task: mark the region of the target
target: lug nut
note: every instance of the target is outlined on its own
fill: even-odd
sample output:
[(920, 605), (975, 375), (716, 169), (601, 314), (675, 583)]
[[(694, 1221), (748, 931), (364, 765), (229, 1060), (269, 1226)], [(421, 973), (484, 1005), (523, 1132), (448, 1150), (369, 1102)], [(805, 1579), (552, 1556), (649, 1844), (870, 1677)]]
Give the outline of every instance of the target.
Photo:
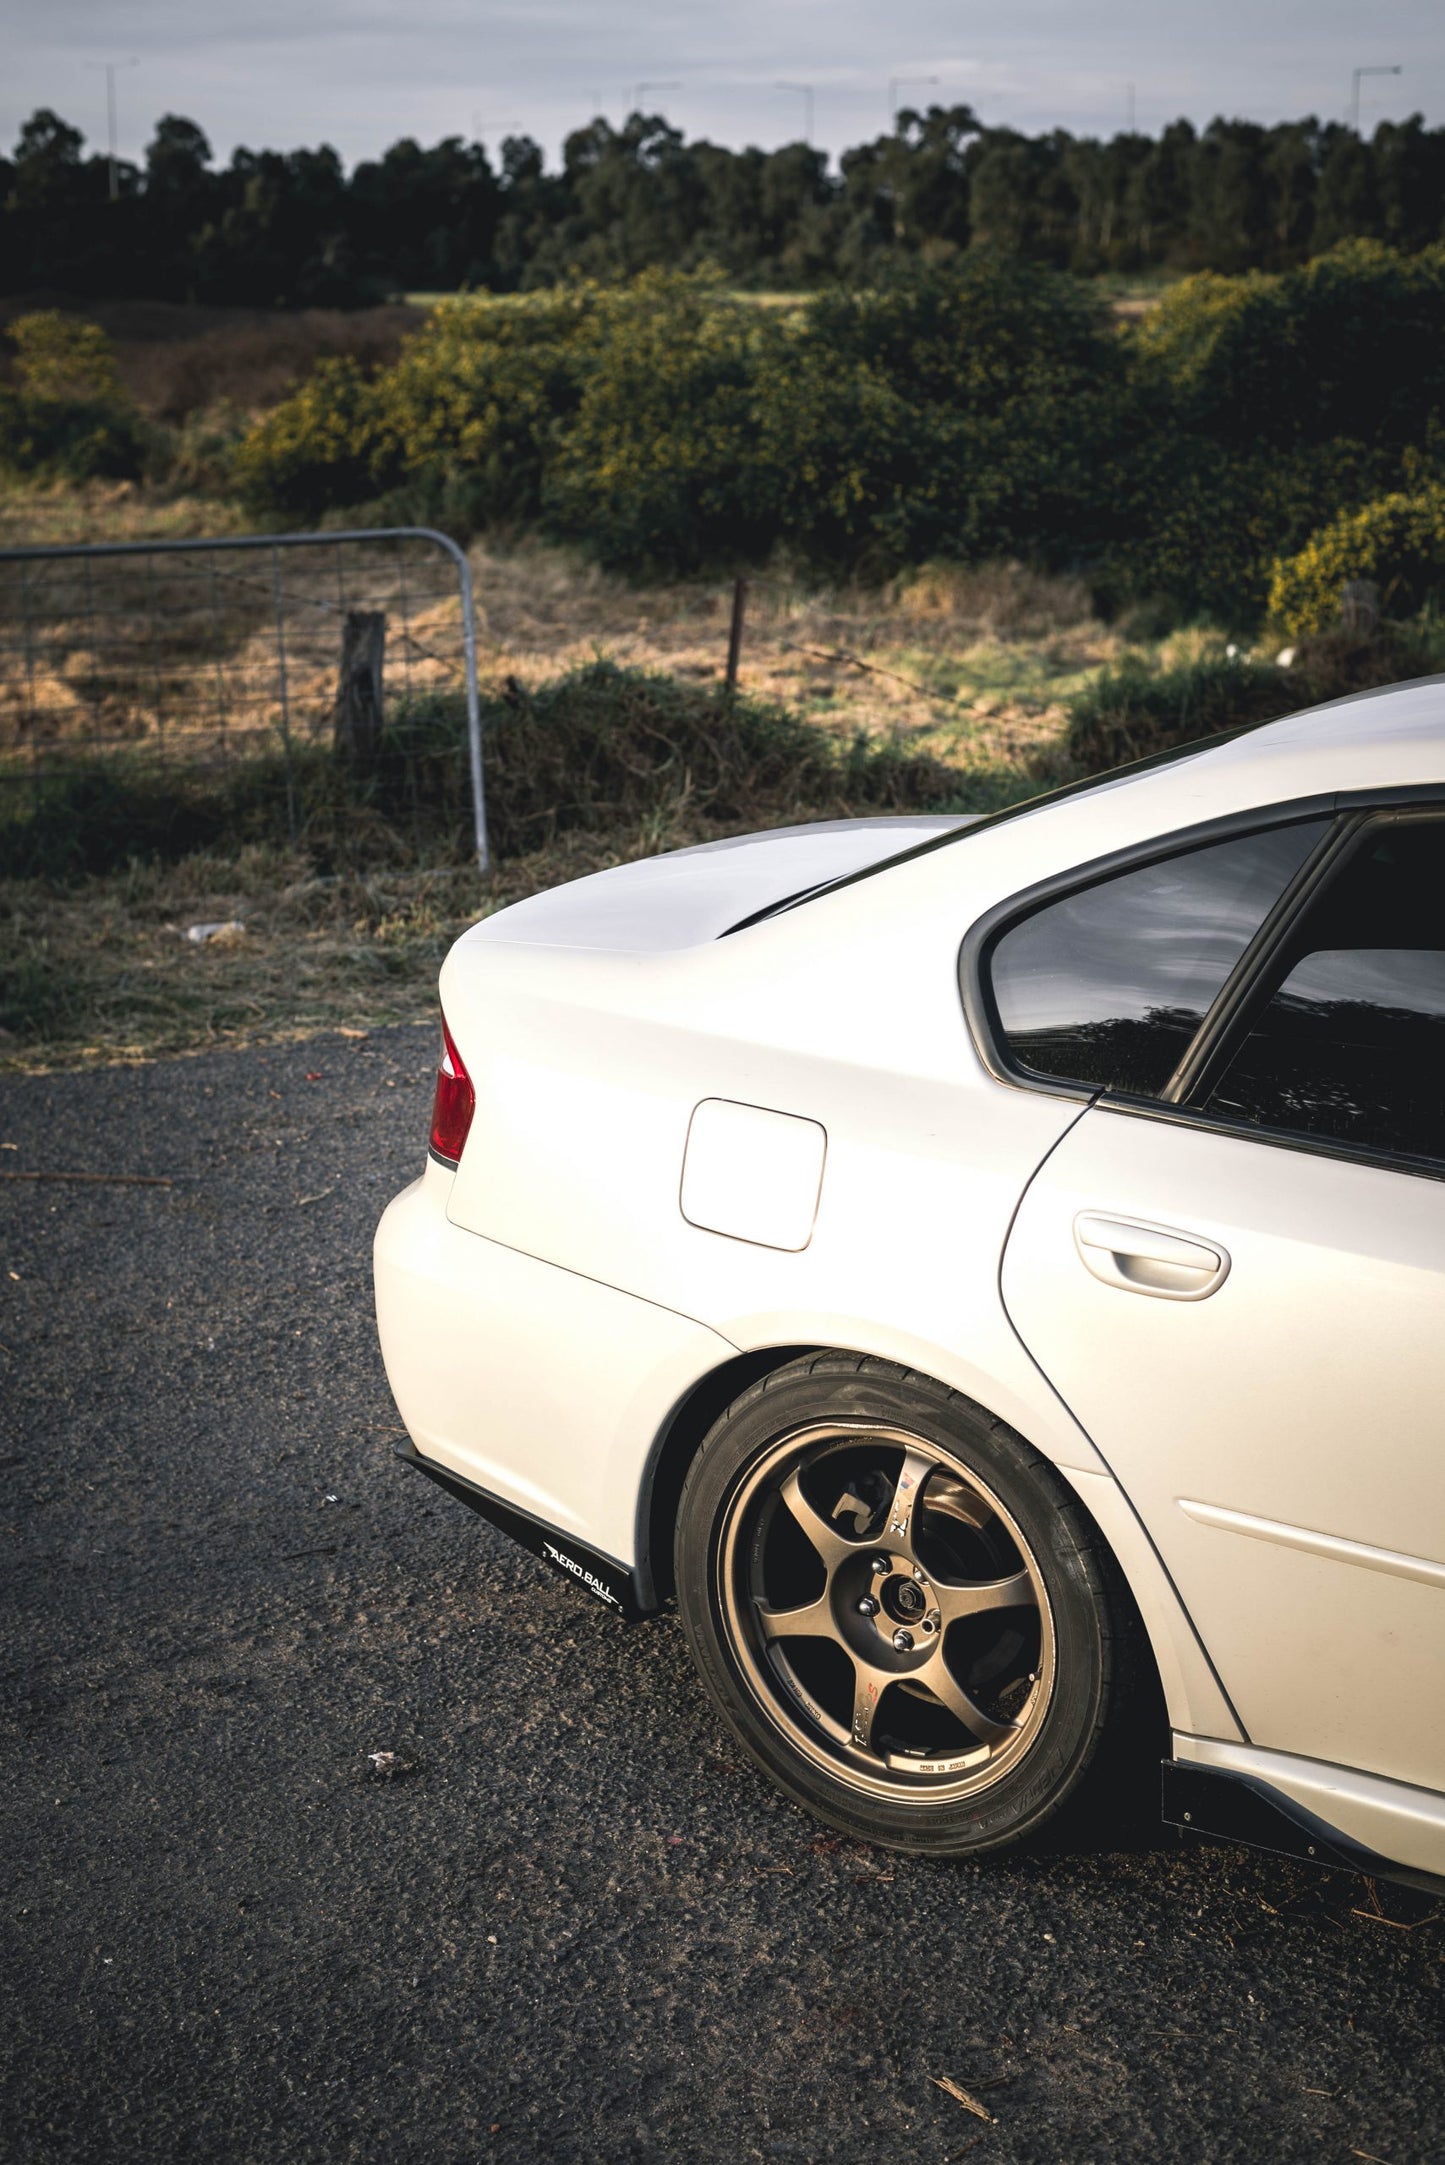
[(912, 1650), (914, 1646), (914, 1640), (912, 1635), (908, 1630), (900, 1629), (893, 1634), (892, 1643), (895, 1649), (901, 1652), (907, 1652)]
[(871, 1566), (872, 1573), (876, 1576), (885, 1576), (891, 1573), (891, 1558), (883, 1555), (877, 1555), (872, 1559)]
[(920, 1583), (925, 1582), (925, 1574), (921, 1567), (914, 1566), (913, 1578)]
[(923, 1619), (921, 1627), (925, 1634), (931, 1635), (937, 1632), (939, 1623), (938, 1615), (931, 1613)]
[(878, 1601), (872, 1595), (864, 1595), (857, 1603), (858, 1612), (866, 1617), (871, 1617), (877, 1614), (879, 1607)]

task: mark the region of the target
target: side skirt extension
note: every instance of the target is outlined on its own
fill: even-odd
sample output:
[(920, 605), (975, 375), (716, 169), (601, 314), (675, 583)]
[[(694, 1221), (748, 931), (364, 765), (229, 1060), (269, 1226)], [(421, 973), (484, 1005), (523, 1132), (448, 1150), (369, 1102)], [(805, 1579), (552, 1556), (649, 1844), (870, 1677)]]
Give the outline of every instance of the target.
[(1445, 1880), (1384, 1858), (1319, 1820), (1306, 1809), (1256, 1777), (1238, 1772), (1167, 1760), (1161, 1766), (1161, 1808), (1164, 1821), (1194, 1834), (1263, 1849), (1308, 1863), (1390, 1881), (1434, 1898), (1445, 1894)]
[(423, 1456), (409, 1439), (393, 1448), (397, 1459), (428, 1477), (535, 1555), (631, 1623), (655, 1613), (655, 1604), (646, 1602), (638, 1572), (495, 1496), (461, 1475)]

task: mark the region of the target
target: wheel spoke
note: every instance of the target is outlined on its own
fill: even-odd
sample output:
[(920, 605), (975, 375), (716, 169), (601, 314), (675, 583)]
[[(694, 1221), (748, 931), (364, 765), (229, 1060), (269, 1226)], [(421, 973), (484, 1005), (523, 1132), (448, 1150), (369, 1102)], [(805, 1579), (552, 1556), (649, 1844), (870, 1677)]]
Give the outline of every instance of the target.
[(764, 1637), (768, 1641), (788, 1637), (806, 1637), (825, 1638), (841, 1642), (829, 1595), (827, 1591), (816, 1602), (785, 1609), (775, 1609), (758, 1602), (753, 1606)]
[(1039, 1596), (1027, 1571), (1020, 1571), (998, 1580), (971, 1582), (949, 1582), (934, 1578), (931, 1582), (936, 1595), (944, 1627), (962, 1618), (985, 1612), (1037, 1606)]
[(886, 1545), (902, 1546), (911, 1555), (911, 1530), (919, 1493), (936, 1464), (936, 1459), (921, 1449), (910, 1446), (905, 1452), (890, 1498), (881, 1538)]
[(1014, 1724), (996, 1722), (983, 1712), (958, 1682), (946, 1664), (941, 1647), (931, 1660), (915, 1674), (917, 1681), (925, 1685), (948, 1711), (954, 1715), (980, 1742), (993, 1748), (1014, 1734)]
[(855, 1658), (855, 1683), (851, 1735), (854, 1747), (869, 1753), (873, 1752), (872, 1735), (876, 1714), (884, 1692), (894, 1679), (888, 1672), (876, 1669)]
[(860, 1553), (869, 1544), (846, 1538), (807, 1498), (802, 1491), (798, 1468), (794, 1468), (778, 1490), (779, 1497), (831, 1575), (844, 1560)]

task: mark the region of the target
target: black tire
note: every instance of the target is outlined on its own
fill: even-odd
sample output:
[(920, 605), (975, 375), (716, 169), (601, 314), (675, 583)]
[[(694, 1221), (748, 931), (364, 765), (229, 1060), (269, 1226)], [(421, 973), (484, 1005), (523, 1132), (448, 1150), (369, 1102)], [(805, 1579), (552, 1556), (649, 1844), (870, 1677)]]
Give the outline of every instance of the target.
[[(873, 1359), (827, 1352), (795, 1362), (752, 1385), (714, 1423), (683, 1482), (675, 1538), (676, 1591), (685, 1632), (706, 1690), (736, 1738), (779, 1788), (829, 1825), (859, 1840), (941, 1857), (977, 1854), (1020, 1841), (1075, 1802), (1105, 1743), (1128, 1732), (1128, 1709), (1146, 1665), (1134, 1603), (1092, 1519), (1046, 1460), (1011, 1429), (936, 1381)], [(925, 1603), (936, 1604), (918, 1632), (908, 1628)], [(779, 1603), (777, 1585), (801, 1589)]]

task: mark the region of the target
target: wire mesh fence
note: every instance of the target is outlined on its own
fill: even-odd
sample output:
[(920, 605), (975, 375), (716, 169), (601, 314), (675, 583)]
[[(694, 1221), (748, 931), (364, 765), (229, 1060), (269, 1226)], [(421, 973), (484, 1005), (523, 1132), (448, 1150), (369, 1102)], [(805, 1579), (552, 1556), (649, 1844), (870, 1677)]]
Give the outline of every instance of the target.
[(464, 554), (447, 536), (425, 529), (400, 529), (0, 551), (0, 792), (34, 789), (82, 764), (122, 756), (178, 772), (280, 751), (288, 774), (295, 749), (337, 732), (343, 645), (348, 624), (362, 613), (382, 619), (374, 646), (389, 702), (451, 692), (466, 701), (477, 856), (483, 870), (488, 863), (471, 578)]

